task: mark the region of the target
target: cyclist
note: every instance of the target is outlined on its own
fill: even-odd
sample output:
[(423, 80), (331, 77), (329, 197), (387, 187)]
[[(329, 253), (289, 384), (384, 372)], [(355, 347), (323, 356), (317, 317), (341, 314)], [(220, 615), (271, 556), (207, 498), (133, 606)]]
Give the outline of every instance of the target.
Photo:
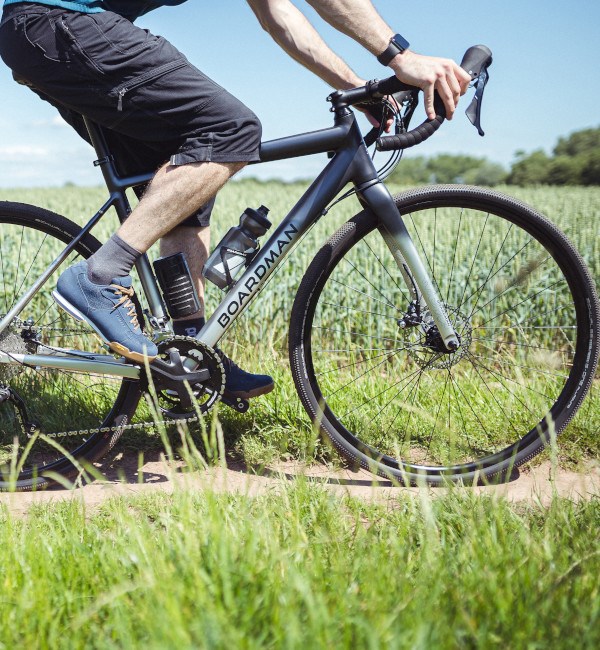
[[(87, 321), (113, 350), (136, 361), (157, 356), (157, 347), (142, 334), (131, 300), (133, 293), (129, 273), (138, 257), (160, 238), (162, 256), (182, 251), (186, 256), (201, 299), (203, 294), (202, 268), (209, 252), (209, 219), (215, 195), (225, 182), (249, 162), (258, 160), (261, 126), (256, 116), (243, 104), (197, 69), (167, 40), (135, 26), (134, 19), (160, 6), (182, 4), (186, 0), (5, 0), (0, 30), (0, 54), (16, 79), (54, 106), (82, 137), (88, 139), (81, 114), (107, 128), (107, 140), (121, 174), (144, 173), (150, 168), (159, 169), (135, 209), (110, 240), (88, 259), (69, 268), (58, 278), (57, 291), (59, 302), (71, 315)], [(465, 92), (471, 78), (454, 61), (414, 54), (407, 42), (386, 24), (369, 0), (306, 0), (323, 19), (364, 46), (403, 81), (424, 89), (426, 114), (432, 118), (434, 89), (440, 94), (450, 120), (461, 94)], [(365, 84), (323, 41), (304, 15), (290, 0), (247, 0), (263, 28), (288, 54), (336, 89), (344, 89)], [(245, 372), (223, 355), (228, 392), (247, 399), (270, 391), (274, 387), (272, 377)], [(176, 334), (195, 335), (204, 324), (203, 308), (191, 317), (173, 323)], [(239, 48), (239, 40), (229, 34), (231, 47)], [(209, 4), (198, 11), (210, 11)]]

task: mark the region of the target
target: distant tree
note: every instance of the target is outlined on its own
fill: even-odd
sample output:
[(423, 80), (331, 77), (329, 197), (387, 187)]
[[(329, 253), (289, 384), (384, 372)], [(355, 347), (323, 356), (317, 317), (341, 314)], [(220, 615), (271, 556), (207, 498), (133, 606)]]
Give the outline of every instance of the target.
[(573, 157), (589, 153), (600, 148), (600, 128), (591, 128), (575, 132), (568, 136), (559, 138), (558, 142), (553, 151), (555, 156), (566, 156)]
[(573, 133), (566, 137), (561, 137), (553, 150), (553, 155), (549, 157), (541, 149), (528, 155), (521, 151), (516, 153), (516, 160), (507, 179), (508, 183), (520, 185), (543, 184), (568, 185), (600, 185), (600, 128), (592, 128)]
[[(431, 173), (428, 169), (427, 164), (427, 159), (421, 155), (417, 157), (403, 158), (401, 162), (392, 175), (392, 181), (406, 185), (417, 185), (426, 184), (432, 182)], [(377, 159), (374, 160), (377, 164)]]
[(544, 182), (549, 184), (558, 185), (576, 185), (581, 184), (581, 174), (584, 161), (582, 156), (576, 156), (572, 157), (567, 155), (560, 155), (551, 159), (549, 164)]
[(512, 166), (511, 171), (507, 179), (508, 184), (525, 185), (533, 185), (547, 182), (546, 180), (548, 171), (550, 164), (550, 159), (543, 150), (538, 150), (528, 155), (523, 153)]
[(581, 181), (583, 185), (600, 185), (600, 147), (588, 153), (585, 162), (581, 171)]
[(465, 174), (472, 170), (480, 167), (486, 160), (465, 155), (440, 154), (428, 160), (427, 165), (436, 183), (463, 183)]
[(397, 182), (410, 185), (434, 183), (466, 183), (492, 186), (503, 182), (507, 173), (501, 165), (491, 162), (484, 158), (479, 158), (463, 155), (440, 154), (430, 158), (420, 157), (403, 159), (391, 179)]
[(508, 174), (502, 165), (487, 160), (483, 160), (480, 165), (467, 171), (463, 176), (464, 183), (474, 185), (480, 185), (493, 187), (505, 182)]

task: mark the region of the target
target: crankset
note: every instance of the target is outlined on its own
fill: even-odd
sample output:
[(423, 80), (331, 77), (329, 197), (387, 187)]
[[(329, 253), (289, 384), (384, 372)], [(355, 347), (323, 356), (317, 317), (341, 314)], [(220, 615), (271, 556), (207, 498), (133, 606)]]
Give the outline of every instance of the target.
[(158, 356), (150, 365), (150, 378), (147, 380), (153, 384), (158, 400), (159, 407), (164, 416), (173, 419), (186, 419), (197, 412), (206, 413), (214, 406), (216, 402), (221, 401), (238, 412), (246, 412), (249, 407), (248, 401), (234, 396), (225, 390), (225, 371), (219, 354), (209, 346), (192, 337), (174, 336), (165, 339), (158, 344)]

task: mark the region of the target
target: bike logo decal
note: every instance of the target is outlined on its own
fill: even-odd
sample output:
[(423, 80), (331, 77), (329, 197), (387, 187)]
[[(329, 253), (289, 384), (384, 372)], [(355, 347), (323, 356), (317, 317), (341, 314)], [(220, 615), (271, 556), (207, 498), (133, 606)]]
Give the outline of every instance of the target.
[(281, 255), (284, 250), (289, 246), (298, 230), (291, 222), (283, 233), (283, 238), (277, 240), (271, 248), (264, 256), (252, 274), (243, 284), (240, 288), (233, 290), (238, 294), (227, 300), (227, 304), (223, 306), (224, 312), (218, 317), (217, 321), (222, 327), (226, 327), (231, 320), (246, 303), (249, 299), (256, 291), (265, 277)]

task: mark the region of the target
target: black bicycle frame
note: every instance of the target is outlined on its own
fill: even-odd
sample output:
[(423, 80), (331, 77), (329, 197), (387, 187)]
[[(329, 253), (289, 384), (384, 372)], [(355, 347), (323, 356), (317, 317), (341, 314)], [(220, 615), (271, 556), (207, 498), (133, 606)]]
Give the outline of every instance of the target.
[[(201, 342), (214, 347), (236, 319), (245, 309), (299, 238), (323, 215), (325, 209), (346, 183), (353, 182), (360, 203), (375, 213), (379, 221), (379, 228), (412, 294), (428, 308), (448, 349), (455, 349), (459, 346), (456, 334), (391, 196), (378, 176), (352, 111), (342, 104), (334, 107), (334, 127), (261, 143), (260, 163), (326, 152), (332, 155), (331, 160), (289, 213), (278, 226), (240, 278), (226, 295), (197, 337)], [(94, 164), (100, 167), (110, 195), (107, 201), (0, 322), (0, 334), (19, 315), (37, 292), (111, 206), (122, 223), (132, 211), (125, 192), (129, 188), (146, 184), (154, 177), (152, 173), (120, 178), (100, 127), (84, 118), (93, 145), (98, 157)], [(106, 355), (83, 354), (78, 358), (67, 355), (11, 355), (10, 360), (0, 356), (0, 362), (16, 362), (42, 367), (52, 367), (133, 377), (137, 369), (133, 370), (131, 362), (117, 360)], [(135, 265), (148, 303), (152, 328), (165, 330), (168, 319), (162, 298), (147, 255), (142, 255)]]

